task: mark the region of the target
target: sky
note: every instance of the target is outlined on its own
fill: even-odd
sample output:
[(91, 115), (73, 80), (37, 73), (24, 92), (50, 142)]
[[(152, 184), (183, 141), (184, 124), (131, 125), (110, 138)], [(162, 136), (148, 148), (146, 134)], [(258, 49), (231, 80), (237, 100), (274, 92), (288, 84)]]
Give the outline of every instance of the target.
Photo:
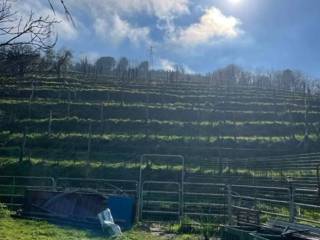
[[(188, 72), (195, 72), (206, 73), (230, 64), (236, 64), (249, 70), (256, 70), (260, 71), (286, 69), (300, 70), (312, 77), (320, 78), (320, 0), (314, 0), (64, 0), (74, 19), (75, 25), (68, 21), (58, 0), (52, 0), (56, 10), (54, 17), (60, 21), (55, 27), (58, 37), (57, 48), (66, 48), (71, 49), (76, 59), (86, 55), (92, 63), (100, 56), (111, 56), (118, 58), (125, 56), (134, 64), (141, 61), (150, 59), (150, 49), (152, 45), (153, 67), (171, 70), (175, 64), (183, 65)], [(14, 3), (22, 16), (32, 10), (37, 14), (44, 15), (53, 15), (47, 0), (18, 0)]]

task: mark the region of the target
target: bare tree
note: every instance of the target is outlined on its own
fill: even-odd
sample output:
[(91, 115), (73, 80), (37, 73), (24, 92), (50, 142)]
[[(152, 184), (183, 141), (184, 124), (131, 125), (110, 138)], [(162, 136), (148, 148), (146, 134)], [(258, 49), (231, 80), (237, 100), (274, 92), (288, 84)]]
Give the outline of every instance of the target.
[(127, 58), (126, 57), (122, 57), (118, 62), (116, 67), (117, 75), (118, 75), (118, 79), (124, 81), (124, 77), (126, 72), (127, 72), (129, 64), (129, 62)]
[(97, 60), (95, 64), (96, 68), (98, 74), (110, 74), (114, 69), (116, 65), (116, 61), (113, 57), (107, 56), (109, 57), (101, 57)]
[(75, 24), (71, 14), (69, 10), (64, 1), (65, 0), (48, 0), (49, 6), (50, 4), (51, 9), (55, 15), (55, 9), (53, 5), (53, 2), (60, 2), (60, 3), (62, 6), (64, 10), (67, 20), (72, 22), (72, 23), (75, 27)]
[(67, 50), (62, 50), (57, 56), (57, 60), (55, 66), (55, 68), (57, 75), (58, 78), (61, 78), (61, 74), (64, 69), (65, 72), (67, 68), (71, 61), (72, 57), (72, 55), (71, 51)]
[(46, 49), (51, 48), (55, 45), (57, 38), (52, 41), (52, 26), (58, 22), (49, 16), (44, 16), (36, 17), (32, 11), (27, 18), (19, 17), (18, 11), (14, 11), (12, 5), (9, 0), (0, 0), (0, 47), (14, 46), (23, 45), (28, 45), (38, 49)]

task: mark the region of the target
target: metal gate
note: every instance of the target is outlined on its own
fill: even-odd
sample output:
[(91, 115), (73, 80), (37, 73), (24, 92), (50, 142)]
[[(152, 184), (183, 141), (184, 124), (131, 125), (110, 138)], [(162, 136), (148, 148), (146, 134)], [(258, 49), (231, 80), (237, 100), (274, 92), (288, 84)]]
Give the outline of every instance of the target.
[(141, 193), (140, 206), (140, 214), (139, 219), (145, 221), (153, 221), (151, 222), (160, 221), (175, 221), (179, 220), (183, 212), (182, 207), (181, 189), (181, 185), (177, 182), (145, 181), (142, 185)]
[(184, 194), (183, 198), (184, 200), (184, 216), (203, 222), (217, 223), (218, 224), (225, 223), (227, 220), (227, 195), (226, 188), (225, 184), (203, 183), (198, 183), (184, 182)]
[[(140, 159), (139, 186), (138, 190), (139, 194), (138, 196), (137, 213), (138, 220), (162, 221), (166, 220), (178, 220), (183, 214), (183, 186), (185, 171), (185, 161), (183, 156), (179, 155), (143, 154)], [(153, 179), (152, 170), (152, 166), (153, 164), (159, 167), (167, 166), (167, 168), (178, 167), (182, 171), (176, 175), (174, 181), (164, 181), (157, 179)], [(143, 175), (145, 168), (151, 169), (151, 174), (146, 176)]]

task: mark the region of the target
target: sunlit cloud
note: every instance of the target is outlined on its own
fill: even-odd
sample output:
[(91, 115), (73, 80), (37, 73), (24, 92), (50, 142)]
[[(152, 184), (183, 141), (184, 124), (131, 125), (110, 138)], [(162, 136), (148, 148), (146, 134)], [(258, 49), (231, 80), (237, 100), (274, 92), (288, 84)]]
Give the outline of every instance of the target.
[(190, 74), (194, 73), (196, 71), (194, 71), (188, 66), (184, 64), (180, 65), (174, 62), (167, 59), (161, 58), (160, 57), (159, 62), (157, 68), (160, 69), (167, 71), (175, 71), (179, 65), (179, 68), (184, 70), (185, 73)]
[(159, 64), (158, 68), (159, 66), (159, 68), (164, 70), (167, 71), (174, 71), (175, 69), (175, 63), (167, 59), (160, 59)]
[(227, 16), (222, 13), (217, 7), (212, 7), (205, 10), (203, 15), (200, 18), (198, 22), (194, 23), (187, 27), (183, 28), (177, 28), (176, 32), (169, 37), (169, 42), (189, 47), (197, 46), (203, 44), (211, 44), (224, 39), (232, 39), (238, 37), (242, 31), (240, 28), (241, 22), (240, 20), (232, 16)]

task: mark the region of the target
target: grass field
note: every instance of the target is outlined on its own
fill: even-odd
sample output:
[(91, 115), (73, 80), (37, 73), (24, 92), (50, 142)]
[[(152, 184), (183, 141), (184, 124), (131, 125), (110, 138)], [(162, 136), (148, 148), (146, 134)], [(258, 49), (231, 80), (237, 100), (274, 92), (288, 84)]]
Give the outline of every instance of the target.
[[(10, 217), (14, 213), (9, 211), (4, 205), (0, 203), (0, 239), (3, 240), (90, 240), (97, 240), (108, 239), (102, 232), (76, 228), (68, 226), (61, 226), (49, 223), (45, 221), (28, 220)], [(197, 240), (201, 237), (196, 235), (182, 234), (177, 235), (173, 233), (165, 233), (163, 230), (161, 234), (152, 232), (148, 226), (136, 226), (132, 230), (122, 233), (124, 234), (116, 239), (121, 240), (165, 240), (169, 239), (186, 240)]]
[[(108, 239), (102, 233), (68, 227), (64, 227), (55, 225), (42, 221), (25, 220), (19, 219), (14, 219), (10, 217), (4, 217), (0, 219), (0, 239), (3, 240), (90, 240), (97, 240)], [(137, 227), (132, 230), (124, 233), (121, 237), (117, 238), (119, 240), (165, 240), (169, 239), (186, 240), (196, 240), (200, 239), (200, 236), (192, 235), (180, 235), (170, 234), (161, 236), (142, 230), (142, 228)]]

